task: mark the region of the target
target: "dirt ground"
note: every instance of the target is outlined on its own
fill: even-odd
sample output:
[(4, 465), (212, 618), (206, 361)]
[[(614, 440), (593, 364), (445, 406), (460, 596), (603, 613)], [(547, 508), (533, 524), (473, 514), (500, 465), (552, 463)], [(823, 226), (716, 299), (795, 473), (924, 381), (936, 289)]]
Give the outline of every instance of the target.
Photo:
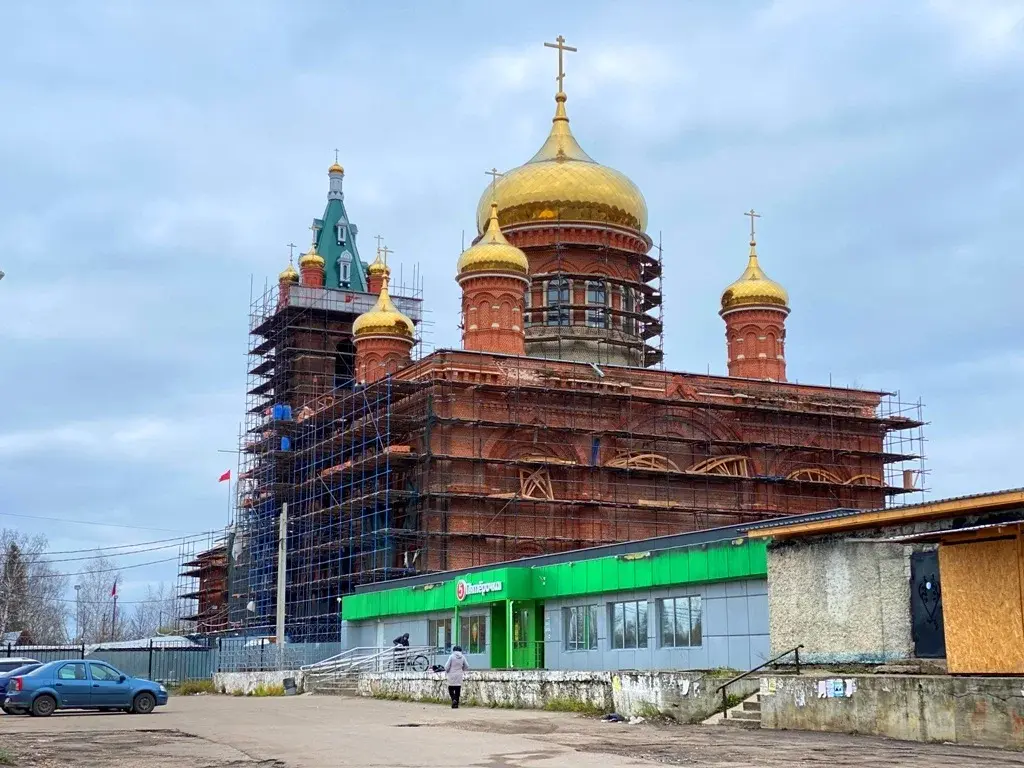
[(48, 719), (0, 716), (0, 747), (11, 754), (18, 768), (331, 768), (348, 766), (402, 768), (441, 766), (456, 768), (616, 768), (620, 766), (680, 765), (707, 768), (790, 768), (794, 766), (935, 768), (1024, 766), (1024, 754), (985, 749), (891, 741), (877, 738), (798, 732), (748, 731), (718, 726), (636, 725), (612, 724), (568, 714), (464, 708), (456, 711), (440, 706), (336, 697), (239, 698), (209, 696), (172, 699), (170, 705), (149, 716), (89, 713), (59, 713)]

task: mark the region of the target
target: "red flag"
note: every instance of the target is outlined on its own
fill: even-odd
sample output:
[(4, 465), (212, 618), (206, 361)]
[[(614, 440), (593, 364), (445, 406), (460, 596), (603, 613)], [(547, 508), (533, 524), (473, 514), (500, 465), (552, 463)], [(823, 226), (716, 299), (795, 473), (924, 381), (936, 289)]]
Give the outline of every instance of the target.
[(219, 477), (218, 482), (229, 481), (231, 478), (231, 472), (232, 471), (228, 470)]
[(117, 594), (117, 584), (116, 579), (113, 585), (111, 595), (111, 596), (116, 598)]

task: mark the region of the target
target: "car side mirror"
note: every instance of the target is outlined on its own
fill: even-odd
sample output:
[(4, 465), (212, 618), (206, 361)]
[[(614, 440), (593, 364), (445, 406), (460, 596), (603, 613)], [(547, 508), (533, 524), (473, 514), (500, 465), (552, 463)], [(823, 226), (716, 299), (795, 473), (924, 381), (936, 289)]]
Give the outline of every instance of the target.
[(121, 675), (119, 679), (120, 684), (121, 683), (124, 683), (126, 680), (127, 679), (125, 675)]

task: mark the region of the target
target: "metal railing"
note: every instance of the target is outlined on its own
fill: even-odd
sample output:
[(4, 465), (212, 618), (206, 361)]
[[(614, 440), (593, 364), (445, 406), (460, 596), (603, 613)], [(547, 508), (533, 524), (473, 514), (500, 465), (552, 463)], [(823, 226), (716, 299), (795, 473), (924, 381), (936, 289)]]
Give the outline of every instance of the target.
[(445, 651), (435, 646), (390, 646), (386, 647), (360, 647), (351, 649), (328, 659), (302, 667), (301, 671), (305, 673), (308, 687), (314, 687), (318, 684), (337, 682), (366, 672), (409, 671), (425, 672), (437, 663), (438, 656)]
[(800, 669), (799, 650), (805, 646), (801, 644), (780, 654), (764, 662), (760, 665), (732, 678), (724, 683), (716, 689), (716, 693), (721, 692), (722, 696), (723, 707), (722, 711), (723, 719), (728, 718), (728, 709), (727, 688), (731, 685), (749, 676), (791, 654), (795, 655), (795, 674), (799, 675)]

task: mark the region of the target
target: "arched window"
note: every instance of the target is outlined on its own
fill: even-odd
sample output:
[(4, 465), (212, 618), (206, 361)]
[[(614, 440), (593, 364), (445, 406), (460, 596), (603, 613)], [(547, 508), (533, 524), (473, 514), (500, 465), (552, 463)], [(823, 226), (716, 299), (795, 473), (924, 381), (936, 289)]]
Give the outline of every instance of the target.
[(336, 240), (338, 245), (345, 245), (346, 241), (346, 228), (343, 222), (338, 222), (336, 226)]
[[(607, 303), (607, 291), (605, 281), (588, 281), (587, 286), (587, 298), (586, 302), (588, 306), (586, 317), (587, 326), (603, 328), (608, 326), (608, 314), (606, 309)], [(588, 307), (601, 307), (593, 310)]]
[(556, 278), (548, 282), (546, 303), (549, 308), (546, 319), (547, 325), (570, 326), (570, 311), (568, 307), (570, 303), (570, 287), (569, 280), (565, 278)]
[(350, 287), (351, 279), (351, 270), (352, 258), (350, 253), (346, 251), (341, 254), (339, 261), (339, 281), (341, 286), (346, 288)]

